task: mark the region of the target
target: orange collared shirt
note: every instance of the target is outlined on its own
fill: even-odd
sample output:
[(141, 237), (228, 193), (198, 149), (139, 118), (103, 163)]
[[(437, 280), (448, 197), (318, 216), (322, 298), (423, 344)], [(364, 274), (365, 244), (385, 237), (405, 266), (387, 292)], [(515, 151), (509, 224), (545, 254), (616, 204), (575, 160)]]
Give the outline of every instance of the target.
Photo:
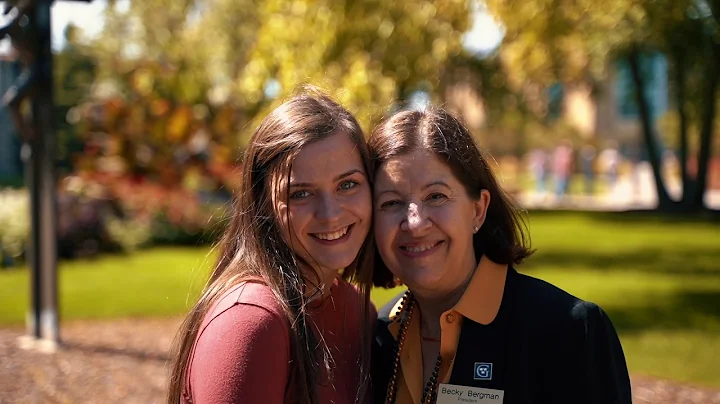
[[(443, 358), (439, 376), (439, 383), (447, 383), (451, 375), (463, 320), (467, 318), (478, 323), (486, 325), (491, 323), (497, 316), (502, 300), (508, 266), (495, 263), (483, 255), (465, 292), (455, 307), (443, 313), (440, 319), (441, 331), (440, 354)], [(401, 355), (395, 403), (400, 404), (420, 404), (424, 387), (426, 383), (423, 379), (423, 371), (419, 316), (413, 316), (410, 322)], [(394, 321), (387, 326), (393, 337), (397, 338), (400, 326), (399, 322)], [(391, 319), (399, 315), (400, 301), (391, 311)]]

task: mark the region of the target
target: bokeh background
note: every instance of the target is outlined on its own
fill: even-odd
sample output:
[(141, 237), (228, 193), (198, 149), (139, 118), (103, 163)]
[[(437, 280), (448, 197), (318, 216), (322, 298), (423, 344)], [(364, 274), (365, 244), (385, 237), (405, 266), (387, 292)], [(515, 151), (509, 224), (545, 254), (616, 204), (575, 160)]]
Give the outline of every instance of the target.
[[(344, 1), (336, 0), (97, 0), (87, 3), (57, 1), (53, 7), (54, 123), (57, 136), (59, 293), (62, 346), (52, 355), (20, 348), (16, 340), (23, 334), (30, 290), (27, 264), (30, 218), (23, 157), (27, 150), (5, 109), (0, 110), (0, 402), (103, 402), (142, 403), (163, 401), (168, 349), (176, 328), (203, 286), (214, 257), (211, 247), (224, 226), (227, 201), (241, 180), (236, 167), (252, 130), (271, 108), (304, 83), (317, 84), (343, 103), (369, 132), (380, 119), (397, 110), (440, 104), (461, 115), (492, 162), (505, 187), (525, 211), (536, 254), (518, 270), (547, 280), (606, 309), (619, 331), (633, 380), (635, 403), (720, 403), (720, 165), (720, 2), (716, 0), (443, 0)], [(0, 42), (0, 92), (5, 92), (23, 69), (6, 39)], [(372, 297), (378, 307), (399, 291), (375, 290)]]

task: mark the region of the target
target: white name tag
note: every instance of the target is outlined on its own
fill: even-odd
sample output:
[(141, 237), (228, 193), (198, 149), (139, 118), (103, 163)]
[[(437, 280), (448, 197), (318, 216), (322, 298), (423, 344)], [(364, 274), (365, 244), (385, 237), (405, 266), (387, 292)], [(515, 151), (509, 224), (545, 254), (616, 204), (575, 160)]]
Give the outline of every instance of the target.
[(437, 404), (459, 404), (463, 403), (480, 404), (503, 404), (504, 391), (498, 390), (472, 387), (446, 384), (439, 384), (438, 389)]

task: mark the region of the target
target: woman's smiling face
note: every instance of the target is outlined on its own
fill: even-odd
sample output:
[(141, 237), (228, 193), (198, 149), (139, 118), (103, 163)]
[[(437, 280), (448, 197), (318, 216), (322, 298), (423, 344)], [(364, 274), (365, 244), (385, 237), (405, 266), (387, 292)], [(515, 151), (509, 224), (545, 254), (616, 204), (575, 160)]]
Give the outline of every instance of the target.
[(477, 201), (472, 199), (461, 182), (457, 179), (449, 167), (434, 155), (422, 149), (414, 152), (389, 159), (381, 166), (376, 174), (374, 201), (374, 232), (379, 252), (390, 271), (414, 292), (429, 295), (435, 295), (449, 292), (460, 286), (468, 279), (476, 265), (476, 259), (473, 247), (473, 234), (482, 224), (489, 201), (489, 193), (485, 190)]
[(275, 197), (274, 202), (284, 236), (295, 253), (308, 263), (326, 279), (341, 269), (351, 265), (356, 258), (369, 232), (372, 218), (372, 205), (370, 185), (360, 152), (347, 133), (338, 132), (325, 139), (304, 146), (293, 161), (288, 184), (286, 179), (280, 181), (279, 188), (283, 193), (288, 189), (287, 200)]

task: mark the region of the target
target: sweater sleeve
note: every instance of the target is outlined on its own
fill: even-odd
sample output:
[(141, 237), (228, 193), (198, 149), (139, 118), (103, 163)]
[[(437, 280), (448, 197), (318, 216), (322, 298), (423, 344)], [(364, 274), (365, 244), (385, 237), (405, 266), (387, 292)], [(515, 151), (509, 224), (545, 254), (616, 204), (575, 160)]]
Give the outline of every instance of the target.
[(607, 315), (599, 306), (588, 302), (584, 302), (575, 307), (575, 314), (582, 318), (585, 327), (584, 356), (584, 373), (586, 377), (585, 385), (587, 389), (587, 402), (601, 404), (628, 404), (632, 402), (630, 381), (627, 367), (621, 343), (614, 327)]
[(237, 303), (216, 315), (205, 327), (198, 338), (190, 368), (190, 383), (192, 387), (193, 404), (213, 403), (283, 404), (288, 376), (289, 350), (288, 328), (286, 322), (276, 314), (265, 308), (251, 304)]

